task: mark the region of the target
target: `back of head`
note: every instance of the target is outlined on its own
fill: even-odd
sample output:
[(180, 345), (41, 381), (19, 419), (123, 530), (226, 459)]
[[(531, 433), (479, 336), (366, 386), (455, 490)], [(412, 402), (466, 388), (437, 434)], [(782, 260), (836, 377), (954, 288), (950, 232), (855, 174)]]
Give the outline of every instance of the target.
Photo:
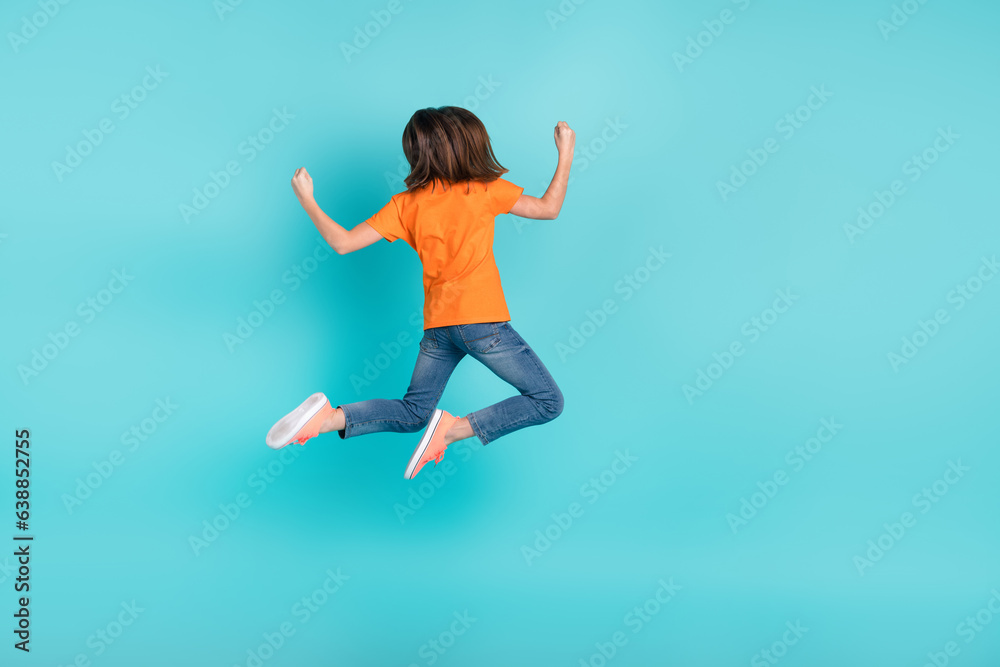
[(410, 165), (410, 174), (404, 179), (407, 189), (411, 191), (440, 180), (446, 183), (469, 181), (493, 181), (508, 171), (499, 164), (493, 152), (489, 137), (484, 125), (473, 113), (460, 107), (446, 106), (421, 109), (414, 113), (404, 129), (402, 140), (404, 154)]

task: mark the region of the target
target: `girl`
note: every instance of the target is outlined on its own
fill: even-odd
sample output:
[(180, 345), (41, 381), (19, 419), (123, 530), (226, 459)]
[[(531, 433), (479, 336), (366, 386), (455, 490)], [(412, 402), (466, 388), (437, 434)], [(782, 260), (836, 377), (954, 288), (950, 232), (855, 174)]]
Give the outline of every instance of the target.
[[(541, 199), (522, 194), (523, 189), (500, 177), (508, 171), (497, 162), (485, 127), (473, 113), (457, 106), (421, 109), (412, 115), (402, 134), (403, 151), (412, 171), (403, 182), (408, 187), (370, 218), (348, 231), (328, 217), (314, 201), (312, 179), (304, 168), (297, 169), (291, 182), (295, 194), (323, 237), (339, 255), (356, 251), (384, 238), (390, 242), (401, 238), (418, 253), (423, 267), (424, 307), (423, 335), (410, 384), (403, 399), (375, 399), (332, 406), (323, 393), (315, 393), (269, 429), (266, 445), (277, 450), (295, 441), (301, 444), (323, 432), (337, 431), (342, 439), (374, 432), (424, 432), (407, 465), (404, 477), (411, 480), (430, 459), (439, 462), (449, 444), (475, 435), (484, 445), (521, 428), (548, 422), (561, 414), (564, 396), (537, 355), (512, 327), (493, 253), (494, 216), (509, 213), (525, 218), (555, 220), (564, 201), (576, 136), (566, 122), (559, 122), (553, 131), (559, 160), (551, 183)], [(469, 354), (521, 393), (461, 418), (435, 407), (457, 363)]]

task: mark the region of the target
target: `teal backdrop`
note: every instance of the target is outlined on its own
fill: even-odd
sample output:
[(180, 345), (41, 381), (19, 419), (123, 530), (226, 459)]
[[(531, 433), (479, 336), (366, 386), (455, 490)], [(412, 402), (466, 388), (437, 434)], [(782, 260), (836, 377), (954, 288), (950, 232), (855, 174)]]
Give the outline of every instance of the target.
[[(1000, 234), (997, 228), (999, 7), (983, 0), (809, 3), (778, 0), (463, 2), (444, 0), (172, 2), (13, 0), (3, 5), (0, 257), (3, 455), (0, 596), (3, 665), (94, 666), (468, 665), (903, 666), (987, 667), (1000, 661), (1000, 496), (997, 416)], [(463, 105), (483, 119), (508, 179), (540, 197), (556, 166), (553, 126), (563, 119), (576, 131), (577, 152), (565, 206), (555, 222), (497, 218), (495, 251), (514, 325), (538, 353), (565, 393), (560, 418), (483, 447), (473, 439), (450, 449), (443, 463), (406, 482), (402, 473), (419, 434), (378, 434), (345, 441), (330, 435), (275, 453), (263, 441), (272, 423), (316, 390), (338, 403), (403, 395), (416, 357), (422, 295), (419, 258), (407, 245), (381, 242), (348, 256), (329, 254), (289, 187), (296, 167), (311, 171), (320, 205), (345, 227), (365, 221), (403, 187), (402, 128), (416, 108)], [(514, 391), (467, 358), (446, 388), (439, 407), (462, 416)], [(14, 536), (30, 536), (30, 654), (14, 649), (18, 602)], [(15, 528), (14, 449), (29, 441), (31, 482), (28, 530)]]

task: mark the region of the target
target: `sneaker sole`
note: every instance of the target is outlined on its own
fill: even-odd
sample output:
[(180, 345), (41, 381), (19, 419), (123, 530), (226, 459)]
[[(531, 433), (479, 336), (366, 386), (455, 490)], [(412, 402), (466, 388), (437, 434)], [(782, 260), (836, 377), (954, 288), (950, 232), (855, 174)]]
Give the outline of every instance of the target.
[(276, 423), (269, 431), (266, 437), (266, 445), (273, 449), (279, 449), (291, 443), (293, 438), (327, 402), (327, 397), (320, 392), (312, 395), (299, 406)]
[(436, 408), (433, 414), (421, 440), (414, 451), (404, 474), (404, 478), (408, 480), (413, 478), (413, 472), (427, 448), (432, 439), (443, 414), (443, 411)]

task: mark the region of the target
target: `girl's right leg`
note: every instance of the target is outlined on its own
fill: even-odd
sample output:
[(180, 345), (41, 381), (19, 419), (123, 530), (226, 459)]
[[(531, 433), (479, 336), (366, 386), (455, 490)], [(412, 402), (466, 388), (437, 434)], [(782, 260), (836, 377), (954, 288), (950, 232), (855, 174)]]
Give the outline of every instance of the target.
[(365, 434), (385, 431), (407, 433), (415, 432), (425, 427), (439, 400), (454, 369), (466, 353), (451, 343), (446, 333), (442, 335), (439, 327), (425, 330), (419, 345), (419, 352), (408, 389), (402, 399), (375, 399), (338, 405), (334, 417), (328, 420), (321, 432), (337, 430), (342, 439)]

